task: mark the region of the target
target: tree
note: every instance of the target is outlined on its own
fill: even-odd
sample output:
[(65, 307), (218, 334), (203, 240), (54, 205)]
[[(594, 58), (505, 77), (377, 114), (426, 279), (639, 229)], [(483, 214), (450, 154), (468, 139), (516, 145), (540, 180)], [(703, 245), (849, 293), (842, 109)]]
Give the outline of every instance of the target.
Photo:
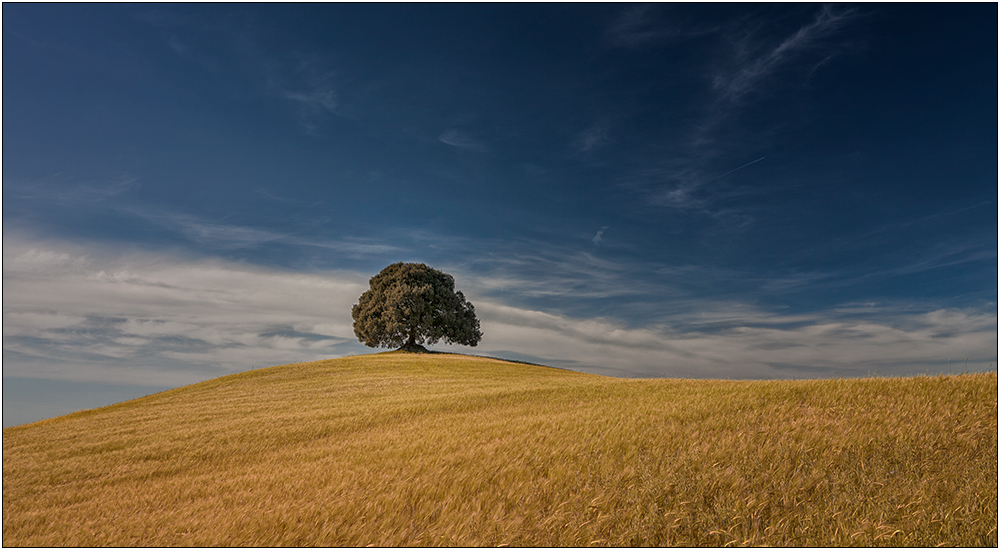
[(411, 350), (421, 350), (424, 343), (434, 344), (443, 339), (447, 343), (476, 346), (482, 337), (473, 304), (467, 301), (461, 291), (454, 291), (454, 277), (420, 263), (394, 263), (370, 279), (370, 289), (364, 292), (352, 309), (354, 331), (360, 342), (370, 347), (398, 347)]

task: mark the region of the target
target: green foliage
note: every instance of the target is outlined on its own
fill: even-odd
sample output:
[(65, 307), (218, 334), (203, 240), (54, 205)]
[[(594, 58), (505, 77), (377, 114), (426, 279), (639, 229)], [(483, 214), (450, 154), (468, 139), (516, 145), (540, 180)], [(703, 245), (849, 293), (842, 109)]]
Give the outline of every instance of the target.
[(370, 289), (362, 294), (358, 303), (352, 309), (355, 334), (361, 342), (370, 347), (400, 347), (412, 349), (424, 344), (433, 344), (443, 339), (447, 343), (476, 346), (482, 337), (473, 305), (467, 301), (461, 291), (455, 291), (454, 278), (450, 275), (418, 263), (394, 263), (370, 279)]

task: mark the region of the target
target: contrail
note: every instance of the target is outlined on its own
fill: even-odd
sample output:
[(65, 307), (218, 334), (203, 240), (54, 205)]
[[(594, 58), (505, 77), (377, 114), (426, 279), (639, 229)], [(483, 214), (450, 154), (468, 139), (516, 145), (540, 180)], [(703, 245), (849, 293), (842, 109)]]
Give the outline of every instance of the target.
[(767, 157), (762, 157), (750, 162), (730, 171), (706, 181), (706, 183), (710, 182), (723, 177), (727, 175), (731, 174), (746, 167), (765, 159)]

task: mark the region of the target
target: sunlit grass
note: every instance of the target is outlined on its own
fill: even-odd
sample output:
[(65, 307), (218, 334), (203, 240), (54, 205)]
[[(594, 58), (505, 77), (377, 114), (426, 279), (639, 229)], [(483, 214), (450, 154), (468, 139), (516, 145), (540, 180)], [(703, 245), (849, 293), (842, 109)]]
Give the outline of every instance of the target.
[(104, 408), (3, 431), (3, 544), (7, 546), (204, 545), (241, 546), (490, 545), (577, 546), (598, 545), (997, 546), (997, 375), (993, 373), (932, 377), (797, 381), (625, 380), (467, 356), (384, 353), (250, 371)]

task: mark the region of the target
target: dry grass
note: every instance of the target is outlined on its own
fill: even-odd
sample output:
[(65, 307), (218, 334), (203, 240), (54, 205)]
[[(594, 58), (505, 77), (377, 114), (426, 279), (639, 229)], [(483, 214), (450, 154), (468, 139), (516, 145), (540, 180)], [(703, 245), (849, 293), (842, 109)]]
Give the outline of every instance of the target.
[(8, 546), (201, 546), (600, 545), (997, 546), (997, 377), (995, 373), (916, 378), (795, 381), (620, 380), (541, 367), (460, 356), (386, 353), (250, 371), (108, 407), (3, 431), (3, 545)]

